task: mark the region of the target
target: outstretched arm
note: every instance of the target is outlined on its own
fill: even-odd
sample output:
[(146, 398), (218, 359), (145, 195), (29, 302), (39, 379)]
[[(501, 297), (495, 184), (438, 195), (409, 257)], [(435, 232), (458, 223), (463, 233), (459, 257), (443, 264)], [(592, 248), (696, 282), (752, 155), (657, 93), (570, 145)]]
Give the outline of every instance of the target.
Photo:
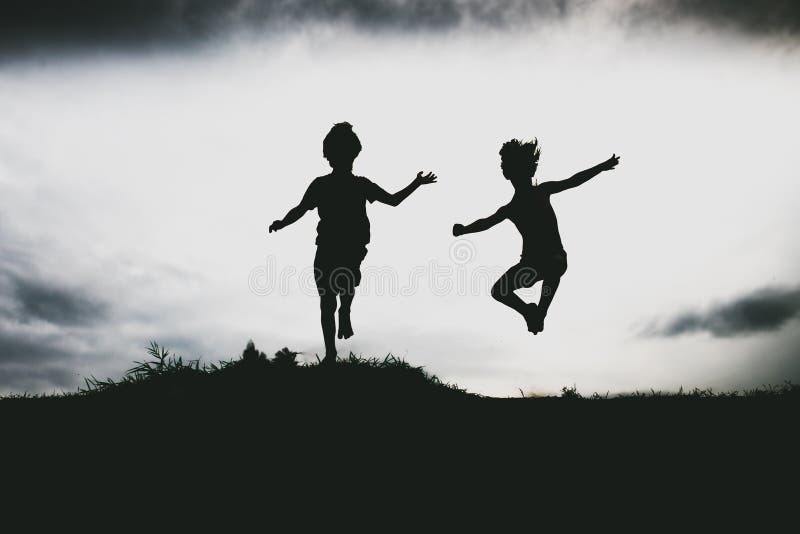
[(310, 196), (308, 190), (298, 205), (288, 211), (288, 212), (284, 218), (279, 220), (275, 220), (269, 227), (268, 232), (271, 233), (279, 230), (297, 221), (308, 211), (315, 208), (314, 203), (310, 200)]
[(425, 175), (420, 171), (412, 182), (407, 186), (398, 192), (391, 194), (376, 185), (375, 200), (391, 206), (397, 206), (417, 189), (422, 185), (436, 183), (437, 177), (434, 173), (430, 172)]
[(456, 224), (453, 227), (453, 235), (457, 237), (466, 234), (484, 231), (503, 221), (505, 218), (501, 208), (493, 214), (483, 219), (479, 219), (468, 225)]
[(600, 173), (614, 168), (619, 162), (619, 156), (613, 155), (609, 159), (595, 166), (580, 172), (565, 180), (545, 182), (538, 185), (545, 193), (552, 194), (576, 187), (586, 182)]

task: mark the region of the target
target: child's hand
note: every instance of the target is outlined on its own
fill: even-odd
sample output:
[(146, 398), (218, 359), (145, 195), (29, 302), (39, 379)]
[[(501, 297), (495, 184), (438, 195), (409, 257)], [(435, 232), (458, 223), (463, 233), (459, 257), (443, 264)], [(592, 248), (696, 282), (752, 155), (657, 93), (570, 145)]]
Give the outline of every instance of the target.
[(620, 157), (614, 154), (612, 157), (600, 164), (601, 170), (605, 171), (614, 169), (619, 162)]
[(276, 220), (269, 226), (268, 233), (271, 233), (280, 230), (283, 226), (282, 227), (282, 223), (280, 220)]
[(419, 185), (422, 185), (436, 183), (438, 177), (434, 173), (430, 172), (424, 175), (423, 176), (423, 171), (419, 171), (414, 181)]
[(465, 229), (464, 225), (456, 223), (453, 227), (452, 231), (453, 235), (457, 237), (464, 234), (464, 229)]

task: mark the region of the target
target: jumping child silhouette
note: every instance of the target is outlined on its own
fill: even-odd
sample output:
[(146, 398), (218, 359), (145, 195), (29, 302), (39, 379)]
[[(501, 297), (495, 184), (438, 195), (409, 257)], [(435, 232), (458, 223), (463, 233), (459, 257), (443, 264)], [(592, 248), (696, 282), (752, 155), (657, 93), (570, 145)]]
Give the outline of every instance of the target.
[(331, 173), (313, 180), (299, 204), (290, 210), (283, 219), (274, 221), (269, 228), (270, 233), (281, 229), (297, 221), (308, 211), (317, 208), (320, 219), (317, 228), (317, 250), (314, 262), (315, 278), (320, 298), (321, 322), (326, 351), (323, 363), (330, 364), (336, 361), (335, 332), (336, 325), (334, 314), (339, 296), (339, 322), (338, 337), (346, 339), (353, 335), (350, 316), (355, 287), (359, 285), (361, 277), (360, 266), (367, 253), (366, 245), (370, 242), (370, 225), (366, 210), (366, 202), (378, 201), (391, 206), (397, 206), (421, 185), (435, 183), (437, 178), (435, 174), (419, 172), (414, 180), (406, 187), (392, 195), (366, 178), (354, 175), (352, 171), (353, 162), (363, 148), (350, 123), (344, 122), (334, 125), (323, 140), (323, 155), (328, 161), (332, 169)]
[[(537, 170), (540, 151), (537, 140), (525, 142), (514, 139), (503, 144), (500, 152), (502, 173), (513, 185), (515, 192), (510, 202), (500, 208), (492, 215), (467, 225), (457, 224), (453, 225), (453, 235), (457, 236), (486, 230), (507, 219), (512, 221), (522, 236), (523, 246), (520, 262), (512, 267), (497, 280), (491, 291), (492, 297), (521, 314), (527, 323), (528, 330), (536, 334), (544, 329), (544, 320), (562, 276), (567, 270), (567, 255), (562, 245), (555, 213), (550, 202), (550, 195), (581, 185), (603, 171), (613, 169), (619, 162), (619, 157), (615, 155), (600, 164), (580, 172), (565, 180), (532, 184), (531, 180)], [(516, 289), (530, 287), (542, 279), (542, 289), (539, 303), (526, 303), (515, 294)]]

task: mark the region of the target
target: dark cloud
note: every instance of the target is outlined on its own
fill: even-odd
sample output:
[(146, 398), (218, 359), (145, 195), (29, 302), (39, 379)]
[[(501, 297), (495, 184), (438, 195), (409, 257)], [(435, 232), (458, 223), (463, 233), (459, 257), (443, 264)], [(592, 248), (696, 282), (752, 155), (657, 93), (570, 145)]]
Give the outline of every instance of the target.
[(92, 295), (90, 291), (43, 276), (32, 259), (31, 252), (37, 249), (37, 245), (7, 231), (0, 223), (0, 393), (9, 391), (38, 393), (63, 388), (73, 389), (81, 381), (76, 369), (82, 369), (82, 359), (87, 356), (98, 362), (103, 357), (94, 346), (98, 339), (97, 328), (102, 328), (108, 313), (108, 305)]
[(187, 357), (196, 357), (203, 354), (204, 345), (189, 335), (180, 335), (181, 329), (174, 325), (164, 307), (139, 308), (117, 293), (127, 287), (156, 296), (163, 283), (173, 285), (176, 281), (197, 280), (196, 275), (169, 266), (133, 264), (127, 258), (116, 258), (111, 263), (117, 271), (110, 271), (105, 264), (97, 266), (96, 272), (113, 272), (115, 278), (121, 281), (116, 293), (99, 290), (104, 284), (87, 275), (69, 276), (55, 266), (70, 264), (70, 257), (56, 247), (8, 229), (0, 212), (0, 395), (10, 392), (47, 392), (59, 389), (73, 390), (82, 384), (83, 377), (95, 374), (106, 376), (120, 376), (133, 360), (142, 357), (149, 340), (154, 339)]
[(22, 239), (13, 233), (8, 232), (0, 223), (0, 318), (13, 323), (26, 323), (42, 321), (61, 327), (78, 327), (94, 325), (102, 321), (108, 315), (108, 305), (88, 290), (76, 285), (64, 282), (56, 277), (43, 275), (31, 256), (39, 244)]
[(90, 326), (98, 323), (105, 318), (108, 312), (108, 306), (88, 291), (78, 287), (49, 280), (37, 274), (37, 270), (31, 266), (29, 261), (24, 255), (8, 254), (9, 248), (0, 243), (0, 252), (4, 257), (0, 259), (0, 317), (15, 323), (26, 323), (42, 321), (58, 326), (70, 327)]
[(0, 52), (7, 55), (51, 48), (63, 50), (139, 48), (153, 46), (191, 44), (235, 30), (249, 30), (269, 33), (305, 23), (343, 23), (367, 30), (439, 30), (457, 27), (468, 20), (487, 25), (503, 26), (519, 22), (564, 16), (576, 5), (589, 4), (592, 0), (442, 0), (433, 2), (428, 0), (260, 0), (4, 0), (0, 5)]
[(759, 35), (800, 33), (800, 2), (792, 0), (640, 0), (624, 4), (608, 0), (293, 0), (4, 0), (0, 4), (0, 57), (14, 57), (32, 52), (66, 52), (128, 50), (194, 45), (236, 31), (255, 32), (266, 35), (288, 30), (307, 23), (343, 23), (366, 31), (442, 31), (468, 24), (493, 28), (530, 27), (580, 14), (594, 8), (604, 11), (613, 19), (635, 25), (666, 24), (698, 21), (716, 28), (728, 28)]
[(757, 35), (797, 35), (800, 31), (800, 2), (796, 0), (668, 0), (648, 1), (638, 1), (631, 7), (629, 13), (633, 21), (644, 23), (650, 22), (677, 23), (688, 21), (703, 23), (715, 28), (735, 30)]
[(705, 312), (684, 312), (660, 325), (652, 326), (645, 331), (645, 335), (670, 337), (699, 332), (707, 332), (716, 337), (731, 337), (778, 330), (793, 318), (800, 316), (800, 288), (765, 288), (727, 303), (717, 305)]
[(18, 319), (22, 321), (41, 320), (57, 325), (68, 326), (82, 326), (96, 323), (105, 316), (106, 306), (78, 289), (63, 287), (57, 287), (39, 280), (10, 277), (12, 295), (17, 306)]

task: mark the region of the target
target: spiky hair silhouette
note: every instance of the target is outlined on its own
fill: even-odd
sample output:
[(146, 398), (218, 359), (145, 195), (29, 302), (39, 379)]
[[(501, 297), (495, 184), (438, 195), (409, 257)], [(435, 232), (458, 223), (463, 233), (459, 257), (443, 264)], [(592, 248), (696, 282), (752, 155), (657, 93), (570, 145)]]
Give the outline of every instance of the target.
[(513, 139), (504, 143), (501, 148), (499, 153), (504, 160), (515, 167), (530, 173), (529, 176), (533, 176), (537, 168), (541, 150), (537, 138), (530, 141), (522, 141), (518, 139)]

